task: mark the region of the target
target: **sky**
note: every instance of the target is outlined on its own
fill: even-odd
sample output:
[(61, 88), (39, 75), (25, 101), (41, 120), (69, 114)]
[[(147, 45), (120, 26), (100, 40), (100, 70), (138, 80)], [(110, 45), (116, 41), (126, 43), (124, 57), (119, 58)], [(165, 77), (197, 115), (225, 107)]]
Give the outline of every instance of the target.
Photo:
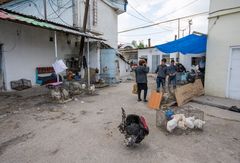
[[(128, 0), (127, 12), (126, 12), (118, 16), (118, 31), (121, 31), (137, 27), (154, 23), (173, 19), (186, 16), (209, 11), (209, 6), (210, 0)], [(174, 40), (174, 36), (178, 34), (178, 21), (166, 23), (151, 27), (118, 34), (118, 43), (130, 43), (134, 40), (139, 41), (143, 41), (146, 45), (147, 41), (150, 37), (152, 46), (162, 44)], [(207, 34), (208, 24), (208, 15), (206, 14), (201, 15), (180, 20), (180, 38), (189, 34), (189, 20), (192, 20), (191, 32), (196, 31), (202, 33)]]

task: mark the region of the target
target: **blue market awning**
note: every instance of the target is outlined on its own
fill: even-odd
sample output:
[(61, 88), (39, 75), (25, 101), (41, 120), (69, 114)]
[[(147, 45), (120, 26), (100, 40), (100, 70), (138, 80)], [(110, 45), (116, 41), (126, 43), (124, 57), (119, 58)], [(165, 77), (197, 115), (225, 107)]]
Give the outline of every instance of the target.
[(171, 42), (160, 45), (159, 45), (154, 46), (159, 50), (165, 53), (170, 53), (179, 52), (183, 54), (197, 54), (204, 53), (206, 52), (207, 36), (205, 35), (200, 35), (192, 34), (187, 36)]

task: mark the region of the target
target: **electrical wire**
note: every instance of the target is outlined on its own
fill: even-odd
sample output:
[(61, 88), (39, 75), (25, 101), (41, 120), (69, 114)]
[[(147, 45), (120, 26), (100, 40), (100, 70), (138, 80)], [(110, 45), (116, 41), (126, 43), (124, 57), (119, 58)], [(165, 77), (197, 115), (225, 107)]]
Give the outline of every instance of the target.
[[(176, 10), (173, 11), (164, 15), (157, 19), (160, 19), (164, 17), (168, 16), (178, 11), (178, 9), (180, 9), (186, 8), (187, 7), (193, 4), (194, 3), (195, 3), (200, 0), (195, 0), (193, 1), (192, 1), (181, 7), (180, 7)], [(147, 20), (149, 20), (144, 22), (150, 23), (154, 23), (154, 21), (146, 17), (142, 14), (129, 3), (128, 3), (131, 8), (141, 16)], [(168, 31), (170, 31), (172, 30), (168, 28), (160, 27)], [(138, 19), (140, 19), (139, 17)], [(143, 20), (142, 18), (141, 20)], [(146, 25), (145, 23), (144, 25)]]
[(73, 26), (69, 24), (60, 17), (60, 15), (58, 15), (56, 11), (54, 9), (51, 3), (49, 3), (50, 5), (50, 7), (60, 20), (64, 23), (69, 26)]
[(187, 7), (197, 2), (198, 1), (200, 0), (194, 0), (190, 2), (183, 6), (178, 8), (175, 10), (160, 17), (157, 19), (160, 19), (170, 15), (179, 11), (179, 9), (182, 9)]
[(122, 35), (120, 36), (129, 37), (142, 36), (152, 35), (153, 34), (157, 34), (169, 32), (170, 31), (162, 31), (160, 32), (156, 32), (144, 34), (128, 35)]
[[(155, 21), (156, 21), (167, 16), (172, 15), (172, 14), (177, 12), (180, 11), (180, 10), (185, 8), (193, 4), (198, 1), (200, 0), (194, 0), (190, 2), (185, 5), (180, 7), (175, 10), (164, 15), (154, 20)], [(143, 24), (143, 26), (146, 25), (148, 24)]]
[[(128, 37), (129, 36), (131, 37), (136, 36), (146, 36), (150, 35), (155, 34), (165, 33), (174, 31), (177, 29), (173, 29), (169, 31), (162, 31), (150, 33), (140, 34), (130, 35), (120, 35), (123, 33), (119, 33), (120, 36)], [(185, 29), (189, 26), (187, 25), (188, 26), (184, 26), (181, 28)]]
[(55, 17), (49, 17), (54, 14), (56, 13), (53, 12), (52, 14), (48, 15), (49, 19), (57, 19), (58, 17), (59, 16), (60, 16), (64, 13), (69, 9), (73, 7), (71, 6), (69, 6), (69, 7), (63, 10), (60, 14)]
[(158, 25), (170, 22), (176, 21), (180, 19), (184, 19), (186, 18), (193, 17), (205, 14), (208, 14), (208, 10), (207, 12), (203, 12), (195, 14), (190, 15), (177, 18), (167, 20), (155, 23), (149, 25), (139, 26), (134, 28), (128, 29), (121, 31), (117, 32), (119, 33), (123, 33), (135, 30), (147, 28)]
[[(62, 9), (64, 8), (66, 10), (64, 10), (59, 14), (61, 15), (67, 10), (75, 5), (71, 4), (70, 6), (66, 7), (66, 5), (70, 2), (72, 1), (70, 0), (69, 1), (62, 6), (62, 7), (55, 11), (58, 12)], [(48, 15), (48, 17), (54, 14), (56, 12), (52, 12), (52, 13)], [(50, 1), (53, 3), (53, 0)], [(49, 1), (49, 3), (50, 3), (50, 2)], [(58, 7), (58, 6), (57, 5), (57, 7)], [(53, 17), (53, 19), (54, 19), (54, 18)]]
[(11, 7), (9, 8), (20, 5), (25, 2), (25, 3), (30, 0), (22, 0), (24, 1), (16, 2), (10, 2), (0, 6), (4, 7), (2, 8)]
[(61, 6), (55, 3), (54, 0), (50, 0), (54, 6), (58, 7), (60, 9), (65, 8), (66, 5), (70, 2), (72, 2), (72, 0), (67, 1), (64, 5)]
[[(25, 5), (31, 3), (29, 4), (33, 4), (33, 5), (36, 9), (36, 10), (40, 16), (44, 18), (44, 16), (39, 9), (37, 4), (34, 2), (37, 0), (33, 1), (35, 0), (30, 0), (26, 1), (22, 1), (20, 4), (20, 2), (15, 6), (11, 9), (13, 10), (17, 11), (16, 10), (20, 11), (26, 8), (28, 6), (23, 6)], [(9, 7), (11, 8), (10, 5)], [(7, 6), (6, 8), (8, 8)]]
[(154, 23), (152, 20), (146, 17), (142, 14), (129, 3), (127, 4), (137, 13), (142, 17), (148, 21), (152, 23)]
[(126, 14), (127, 14), (139, 20), (149, 23), (152, 23), (150, 22), (136, 16), (132, 14), (127, 12)]
[[(126, 13), (129, 15), (135, 18), (148, 23), (148, 24), (151, 23), (155, 23), (153, 22), (149, 22), (143, 19), (131, 14), (132, 13)], [(172, 30), (168, 28), (170, 27), (165, 26), (167, 27), (160, 27), (163, 29), (167, 31), (171, 31)]]

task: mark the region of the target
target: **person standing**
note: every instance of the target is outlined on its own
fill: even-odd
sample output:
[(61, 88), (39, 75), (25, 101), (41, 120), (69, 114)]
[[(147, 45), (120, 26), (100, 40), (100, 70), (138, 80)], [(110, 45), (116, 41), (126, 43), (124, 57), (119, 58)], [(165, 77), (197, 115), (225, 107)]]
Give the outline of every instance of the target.
[(205, 57), (202, 57), (200, 62), (199, 63), (199, 71), (204, 74), (205, 72), (205, 59), (206, 61)]
[(161, 62), (160, 66), (159, 64), (155, 72), (156, 74), (157, 72), (157, 80), (156, 78), (157, 86), (157, 92), (161, 91), (160, 90), (160, 86), (162, 85), (162, 89), (164, 89), (166, 76), (167, 75), (167, 71), (166, 60), (164, 57), (161, 61)]
[(174, 90), (176, 87), (176, 80), (177, 68), (175, 64), (175, 61), (173, 60), (171, 60), (171, 64), (168, 69), (168, 76), (169, 74), (168, 83), (168, 89), (170, 85), (173, 85)]
[(203, 86), (204, 86), (205, 74), (205, 69), (206, 59), (204, 55), (201, 59), (200, 63), (199, 64), (199, 71), (202, 73), (200, 75)]
[(147, 64), (145, 60), (140, 60), (139, 62), (139, 66), (135, 69), (136, 77), (136, 81), (138, 89), (138, 101), (142, 101), (141, 96), (141, 91), (144, 90), (144, 102), (148, 102), (146, 98), (147, 96), (148, 87), (147, 84), (147, 73), (149, 73), (149, 66), (148, 68)]

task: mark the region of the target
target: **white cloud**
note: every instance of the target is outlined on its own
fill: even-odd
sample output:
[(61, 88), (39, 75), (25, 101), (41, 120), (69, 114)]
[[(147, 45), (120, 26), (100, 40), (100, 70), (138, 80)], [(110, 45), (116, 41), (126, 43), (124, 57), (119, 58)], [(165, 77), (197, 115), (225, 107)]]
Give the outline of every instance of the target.
[[(209, 0), (150, 0), (129, 0), (129, 3), (146, 17), (157, 22), (170, 19), (202, 12), (204, 11), (208, 11), (209, 7)], [(174, 39), (174, 35), (177, 34), (177, 22), (172, 22), (168, 23), (155, 26), (139, 30), (129, 32), (125, 33), (119, 34), (119, 42), (130, 42), (133, 40), (144, 40), (146, 44), (149, 37), (152, 39), (152, 45), (157, 44), (165, 43)], [(149, 24), (141, 20), (139, 20), (131, 16), (126, 13), (119, 16), (119, 31), (120, 31), (138, 26)], [(193, 20), (192, 31), (198, 31), (203, 33), (207, 33), (207, 23), (208, 25), (207, 15), (204, 16), (194, 17), (191, 19)], [(188, 32), (188, 19), (184, 19), (186, 20), (181, 20), (181, 29), (185, 29), (185, 36)], [(128, 6), (128, 10), (127, 12), (140, 18), (145, 19), (136, 13), (132, 8)]]

